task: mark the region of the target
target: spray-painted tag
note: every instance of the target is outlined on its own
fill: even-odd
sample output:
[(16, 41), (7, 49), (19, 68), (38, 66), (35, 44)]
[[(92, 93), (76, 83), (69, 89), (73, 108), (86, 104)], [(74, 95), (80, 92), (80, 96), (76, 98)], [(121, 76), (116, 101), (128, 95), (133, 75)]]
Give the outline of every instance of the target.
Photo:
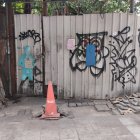
[(75, 48), (75, 39), (68, 39), (67, 44), (67, 49), (70, 50), (74, 50)]

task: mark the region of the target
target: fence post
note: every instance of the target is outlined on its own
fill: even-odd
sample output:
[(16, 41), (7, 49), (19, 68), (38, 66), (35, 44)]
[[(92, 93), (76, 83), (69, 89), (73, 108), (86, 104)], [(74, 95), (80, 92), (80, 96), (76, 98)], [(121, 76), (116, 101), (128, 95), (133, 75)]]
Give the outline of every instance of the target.
[(11, 96), (15, 95), (16, 93), (16, 60), (15, 56), (16, 58), (15, 53), (15, 41), (14, 26), (14, 13), (12, 7), (12, 3), (10, 2), (8, 3), (6, 3), (6, 18), (7, 16), (6, 21), (7, 19), (6, 23), (7, 21), (6, 27), (7, 25), (7, 38), (6, 36), (7, 42), (7, 51), (8, 61), (8, 65), (9, 73), (8, 71), (9, 76), (8, 74), (9, 78), (9, 92)]
[(130, 13), (134, 13), (135, 12), (134, 8), (135, 2), (134, 0), (130, 0)]
[(48, 16), (47, 7), (47, 1), (45, 0), (43, 0), (43, 13), (42, 11), (43, 16)]
[[(25, 14), (31, 14), (31, 10), (32, 12), (31, 7), (31, 3), (30, 2), (32, 1), (28, 0), (25, 0), (24, 13)], [(29, 2), (29, 3), (28, 4), (28, 2)]]
[(43, 23), (43, 16), (47, 16), (48, 15), (47, 10), (47, 2), (44, 0), (43, 1), (43, 8), (41, 17), (42, 31), (42, 53), (43, 57), (42, 61), (43, 71), (43, 95), (47, 94), (45, 92), (46, 89), (45, 88), (45, 49), (44, 40), (44, 36)]

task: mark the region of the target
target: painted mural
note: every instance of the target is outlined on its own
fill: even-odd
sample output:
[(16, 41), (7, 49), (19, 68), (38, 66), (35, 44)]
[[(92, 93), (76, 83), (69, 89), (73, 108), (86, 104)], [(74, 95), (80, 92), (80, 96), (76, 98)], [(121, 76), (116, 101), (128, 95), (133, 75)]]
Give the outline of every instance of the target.
[[(36, 44), (41, 41), (41, 38), (39, 33), (38, 33), (34, 30), (29, 30), (26, 32), (20, 32), (19, 39), (21, 41), (26, 40), (24, 39), (32, 38), (34, 43), (34, 45), (32, 46), (26, 45), (24, 47), (24, 53), (20, 56), (18, 64), (22, 69), (22, 73), (21, 78), (20, 88), (22, 88), (22, 87), (27, 80), (29, 80), (29, 86), (34, 90), (34, 94), (42, 94), (43, 90), (42, 92), (43, 83), (42, 79), (38, 78), (38, 77), (42, 76), (42, 67), (38, 67), (37, 62), (42, 60), (42, 53), (39, 51), (41, 50), (40, 48), (36, 48)], [(33, 47), (33, 55), (31, 52), (31, 48)]]

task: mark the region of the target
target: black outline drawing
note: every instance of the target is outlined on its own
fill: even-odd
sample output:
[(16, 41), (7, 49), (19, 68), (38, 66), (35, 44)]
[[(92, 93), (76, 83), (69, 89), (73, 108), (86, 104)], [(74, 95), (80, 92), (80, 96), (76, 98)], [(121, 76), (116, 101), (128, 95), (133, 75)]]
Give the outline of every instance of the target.
[(38, 42), (42, 41), (41, 40), (40, 34), (38, 33), (34, 30), (29, 30), (26, 32), (20, 32), (19, 39), (19, 40), (23, 40), (29, 37), (31, 37), (34, 41), (34, 45)]
[[(76, 69), (79, 70), (81, 72), (86, 70), (87, 69), (86, 62), (86, 47), (88, 43), (91, 43), (95, 45), (96, 49), (96, 66), (92, 66), (90, 67), (90, 71), (91, 75), (95, 77), (99, 77), (105, 69), (106, 65), (106, 58), (107, 58), (109, 54), (109, 50), (108, 48), (104, 46), (104, 40), (105, 36), (109, 33), (105, 32), (98, 32), (100, 33), (84, 34), (76, 34), (78, 38), (79, 41), (75, 50), (73, 51), (70, 50), (71, 56), (69, 62), (71, 68), (74, 72)], [(73, 63), (73, 60), (75, 56), (77, 62)], [(105, 53), (106, 50), (106, 55)], [(100, 63), (100, 67), (99, 65)]]
[(114, 87), (114, 81), (117, 81), (122, 84), (122, 88), (124, 88), (126, 83), (130, 82), (135, 83), (136, 83), (135, 76), (137, 71), (136, 67), (137, 61), (137, 59), (135, 55), (135, 49), (133, 49), (129, 48), (129, 45), (134, 41), (129, 37), (127, 37), (127, 33), (130, 31), (130, 27), (128, 26), (121, 31), (118, 31), (118, 34), (114, 36), (110, 36), (112, 39), (112, 43), (111, 40), (109, 45), (112, 47), (111, 54), (111, 59), (112, 71), (111, 69), (112, 75), (112, 89), (111, 87), (112, 91)]

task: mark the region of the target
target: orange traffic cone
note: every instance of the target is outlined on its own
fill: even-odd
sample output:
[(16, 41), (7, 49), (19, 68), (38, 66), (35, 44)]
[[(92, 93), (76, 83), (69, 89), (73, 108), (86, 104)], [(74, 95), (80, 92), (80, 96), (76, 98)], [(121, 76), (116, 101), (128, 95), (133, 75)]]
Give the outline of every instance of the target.
[(46, 106), (44, 114), (42, 114), (41, 118), (44, 119), (58, 119), (60, 117), (60, 113), (57, 112), (57, 107), (55, 101), (53, 89), (51, 80), (50, 82), (49, 80), (48, 84), (48, 88), (46, 102)]

